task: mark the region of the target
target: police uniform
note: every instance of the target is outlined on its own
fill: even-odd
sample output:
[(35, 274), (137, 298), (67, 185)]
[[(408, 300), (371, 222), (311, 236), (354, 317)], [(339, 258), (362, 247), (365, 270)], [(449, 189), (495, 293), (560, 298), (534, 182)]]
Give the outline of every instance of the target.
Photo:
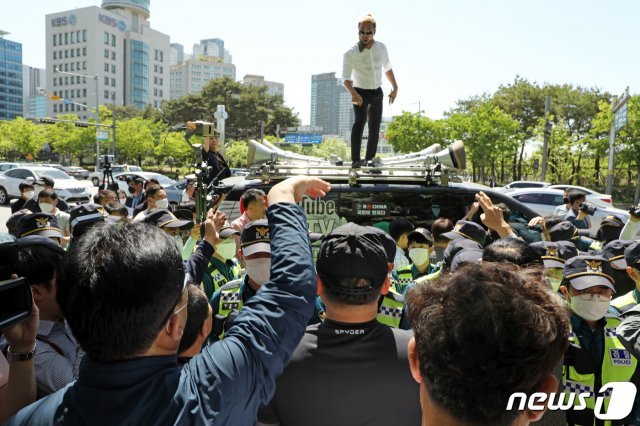
[[(624, 244), (623, 256), (616, 256), (611, 265), (620, 269), (625, 269), (629, 265), (637, 271), (640, 271), (640, 242), (625, 241), (629, 244)], [(640, 301), (640, 292), (636, 286), (634, 289), (619, 297), (611, 301), (611, 305), (622, 315), (637, 305)], [(608, 244), (623, 240), (615, 240)]]
[(241, 277), (241, 271), (242, 269), (239, 263), (235, 258), (229, 259), (224, 262), (215, 257), (211, 257), (207, 266), (207, 270), (203, 277), (203, 284), (205, 293), (208, 299), (210, 299), (216, 291), (224, 285), (232, 281), (237, 280)]
[(441, 272), (441, 265), (430, 264), (427, 268), (424, 273), (420, 273), (415, 265), (412, 264), (405, 267), (392, 271), (392, 276), (395, 282), (395, 286), (394, 290), (400, 294), (405, 295), (410, 287), (414, 284), (415, 279), (422, 277), (430, 281), (439, 277)]
[[(617, 336), (616, 329), (621, 321), (618, 317), (608, 314), (597, 321), (595, 330), (591, 328), (585, 320), (576, 313), (572, 311), (569, 335), (569, 346), (565, 353), (562, 372), (562, 383), (565, 395), (564, 403), (571, 403), (571, 408), (566, 411), (567, 423), (571, 425), (618, 425), (629, 424), (629, 418), (618, 421), (601, 421), (596, 419), (594, 412), (598, 400), (604, 402), (598, 412), (606, 412), (610, 402), (611, 392), (598, 395), (602, 386), (611, 382), (619, 382), (638, 381), (636, 371), (638, 362), (634, 355), (625, 348)], [(615, 291), (609, 262), (602, 257), (590, 256), (577, 256), (566, 261), (563, 271), (563, 278), (569, 281), (574, 289), (583, 290), (596, 286), (605, 286)], [(581, 404), (584, 399), (586, 407)]]

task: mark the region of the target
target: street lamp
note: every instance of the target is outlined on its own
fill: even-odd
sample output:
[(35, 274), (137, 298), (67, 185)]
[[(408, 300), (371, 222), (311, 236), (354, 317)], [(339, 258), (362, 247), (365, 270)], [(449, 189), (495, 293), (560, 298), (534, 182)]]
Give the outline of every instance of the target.
[[(54, 67), (54, 72), (58, 72), (64, 74), (91, 79), (95, 79), (96, 90), (95, 88), (96, 96), (96, 105), (95, 110), (96, 120), (96, 124), (100, 122), (99, 111), (99, 82), (97, 74), (92, 77), (87, 75), (69, 72), (60, 70), (58, 67)], [(96, 138), (96, 172), (100, 167), (100, 139)]]

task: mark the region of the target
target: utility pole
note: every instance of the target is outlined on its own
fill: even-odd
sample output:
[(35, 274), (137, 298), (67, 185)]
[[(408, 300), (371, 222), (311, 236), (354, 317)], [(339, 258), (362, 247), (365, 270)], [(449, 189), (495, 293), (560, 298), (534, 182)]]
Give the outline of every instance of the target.
[(541, 175), (540, 179), (542, 182), (546, 181), (546, 177), (548, 157), (548, 143), (550, 136), (551, 128), (551, 124), (549, 120), (550, 109), (551, 103), (551, 98), (548, 94), (545, 99), (545, 124), (543, 140), (542, 157)]

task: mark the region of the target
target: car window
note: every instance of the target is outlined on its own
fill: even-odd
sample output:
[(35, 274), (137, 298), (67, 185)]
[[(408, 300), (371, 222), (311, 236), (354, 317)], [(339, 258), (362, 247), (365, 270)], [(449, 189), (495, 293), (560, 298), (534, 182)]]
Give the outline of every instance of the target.
[(557, 206), (565, 204), (563, 200), (563, 196), (562, 195), (552, 194), (547, 194), (547, 200), (548, 200), (547, 204)]
[(142, 168), (141, 168), (137, 166), (129, 166), (129, 171), (136, 172), (141, 172), (143, 171)]
[(179, 190), (184, 190), (186, 186), (186, 182), (181, 182), (183, 183), (179, 183), (175, 185), (175, 188)]
[(543, 194), (527, 193), (529, 194), (522, 194), (513, 196), (515, 199), (523, 203), (545, 204)]
[(57, 169), (51, 168), (50, 169), (44, 170), (38, 172), (40, 176), (44, 176), (49, 177), (55, 180), (56, 179), (74, 179), (62, 171)]
[(112, 168), (112, 173), (119, 173), (124, 171), (124, 168), (121, 166), (115, 166), (113, 167)]
[(4, 175), (8, 177), (15, 178), (19, 178), (20, 172), (20, 170), (11, 169), (7, 171), (6, 171)]

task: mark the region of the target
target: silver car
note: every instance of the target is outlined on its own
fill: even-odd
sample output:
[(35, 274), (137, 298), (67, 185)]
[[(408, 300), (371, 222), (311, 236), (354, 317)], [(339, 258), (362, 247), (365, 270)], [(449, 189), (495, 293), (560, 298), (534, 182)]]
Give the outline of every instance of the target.
[(55, 185), (54, 188), (59, 197), (67, 203), (85, 203), (90, 201), (91, 197), (89, 190), (90, 183), (76, 180), (62, 171), (51, 167), (35, 166), (30, 166), (26, 167), (18, 167), (10, 169), (0, 175), (0, 204), (8, 204), (10, 199), (20, 198), (19, 184), (27, 182), (34, 184), (43, 177), (48, 177), (54, 180)]

